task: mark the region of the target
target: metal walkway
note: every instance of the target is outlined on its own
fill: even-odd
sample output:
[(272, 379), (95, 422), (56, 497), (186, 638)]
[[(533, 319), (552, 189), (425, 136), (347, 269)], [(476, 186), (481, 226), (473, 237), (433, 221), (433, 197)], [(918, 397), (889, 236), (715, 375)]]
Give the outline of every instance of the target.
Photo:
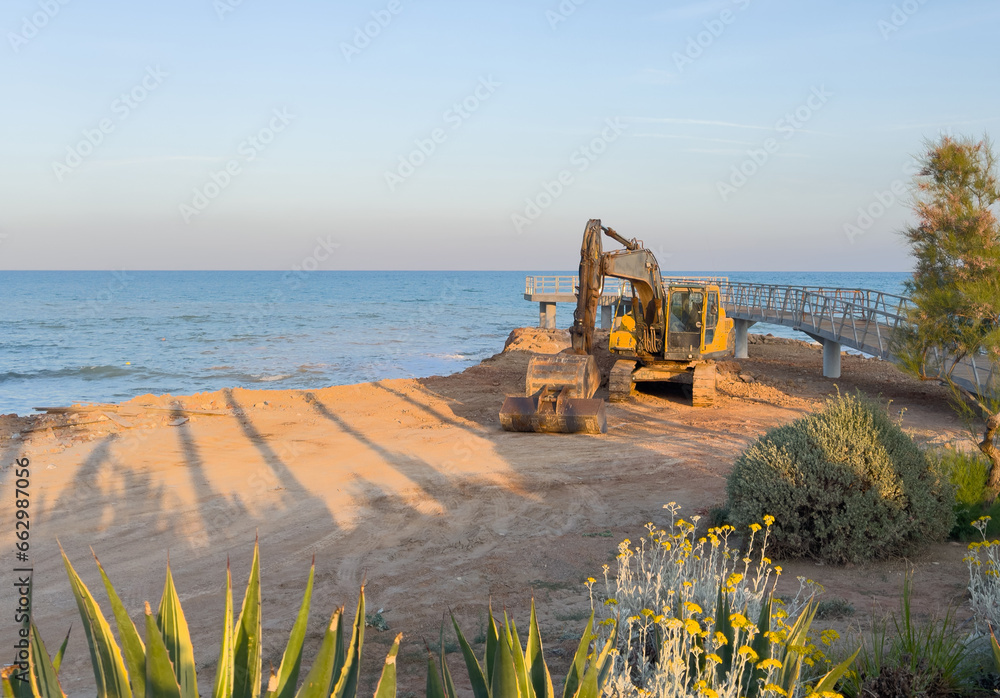
[[(892, 352), (891, 339), (894, 331), (906, 322), (907, 312), (914, 307), (909, 298), (868, 289), (775, 285), (731, 282), (720, 276), (712, 280), (719, 285), (726, 314), (736, 322), (736, 358), (747, 358), (747, 330), (756, 323), (774, 324), (801, 331), (822, 344), (824, 349), (824, 376), (839, 378), (841, 349), (845, 347), (889, 361), (897, 361)], [(980, 395), (999, 380), (998, 367), (981, 354), (962, 358), (951, 373), (957, 385)], [(610, 327), (610, 306), (631, 300), (631, 286), (616, 279), (608, 279), (602, 298), (602, 326)], [(534, 279), (545, 279), (545, 286), (551, 284), (564, 292), (558, 302), (575, 302), (578, 277), (527, 277), (525, 298), (530, 300), (528, 288), (537, 289)], [(540, 319), (547, 321), (543, 326), (554, 327), (555, 308), (555, 299), (551, 303), (551, 318), (540, 310)], [(682, 281), (686, 277), (664, 277), (664, 284)]]

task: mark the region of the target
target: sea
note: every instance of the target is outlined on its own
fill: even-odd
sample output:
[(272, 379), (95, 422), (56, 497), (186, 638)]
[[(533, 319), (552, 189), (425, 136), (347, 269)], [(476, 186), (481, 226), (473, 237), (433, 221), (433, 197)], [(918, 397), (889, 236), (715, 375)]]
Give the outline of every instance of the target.
[[(294, 273), (278, 271), (0, 271), (0, 413), (31, 414), (34, 407), (123, 401), (144, 393), (184, 395), (230, 387), (304, 389), (405, 377), (421, 377), (455, 373), (501, 351), (512, 328), (538, 325), (538, 304), (523, 299), (526, 275), (573, 275), (575, 271), (319, 271)], [(736, 281), (804, 286), (867, 288), (901, 295), (909, 274), (893, 272), (682, 272), (686, 275), (722, 275)], [(806, 339), (803, 335), (785, 327), (757, 325), (753, 331)], [(558, 305), (557, 326), (564, 329), (572, 324), (572, 304)]]

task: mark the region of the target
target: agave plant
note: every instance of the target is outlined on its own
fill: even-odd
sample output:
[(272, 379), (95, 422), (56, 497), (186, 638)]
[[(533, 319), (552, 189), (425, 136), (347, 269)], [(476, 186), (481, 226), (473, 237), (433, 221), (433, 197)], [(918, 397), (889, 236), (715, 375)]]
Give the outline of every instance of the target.
[[(164, 589), (156, 615), (145, 603), (144, 641), (95, 555), (122, 644), (117, 642), (98, 603), (62, 551), (63, 560), (86, 634), (99, 698), (199, 698), (192, 641), (168, 563)], [(264, 698), (355, 698), (364, 636), (365, 600), (362, 586), (349, 645), (344, 644), (344, 607), (334, 610), (319, 651), (307, 675), (298, 688), (315, 568), (312, 564), (302, 603), (277, 672), (271, 671)], [(231, 574), (227, 563), (226, 600), (222, 640), (213, 687), (212, 698), (259, 698), (262, 686), (259, 549), (255, 542), (251, 571), (240, 614), (234, 625)], [(64, 698), (57, 674), (67, 645), (65, 640), (55, 658), (50, 658), (36, 626), (31, 622), (27, 665), (5, 667), (0, 678), (5, 698)], [(396, 691), (395, 660), (402, 634), (392, 644), (376, 692), (376, 698), (394, 698)]]
[[(490, 608), (484, 662), (480, 663), (453, 616), (452, 621), (462, 652), (475, 698), (555, 698), (550, 671), (545, 663), (534, 603), (532, 599), (527, 642), (522, 648), (516, 626), (504, 612), (503, 628), (498, 628)], [(593, 632), (594, 617), (592, 613), (564, 683), (563, 698), (598, 698), (612, 665), (612, 653), (616, 640), (614, 630), (599, 652), (591, 654), (590, 646), (598, 638)], [(454, 685), (445, 659), (444, 646), (444, 630), (442, 625), (440, 659), (436, 658), (432, 652), (428, 652), (427, 698), (457, 698)]]
[[(164, 589), (156, 615), (146, 602), (142, 635), (136, 628), (103, 567), (95, 556), (118, 631), (119, 644), (97, 602), (62, 551), (63, 560), (86, 632), (98, 698), (199, 698), (192, 641), (168, 563)], [(349, 644), (344, 643), (344, 606), (334, 610), (314, 662), (300, 683), (303, 642), (306, 634), (315, 570), (313, 562), (300, 608), (277, 671), (270, 671), (264, 698), (356, 698), (365, 625), (365, 598), (362, 586)], [(504, 615), (502, 630), (497, 627), (491, 608), (484, 669), (453, 618), (453, 624), (463, 652), (475, 698), (554, 698), (551, 676), (544, 660), (535, 609), (532, 601), (527, 644), (522, 648), (515, 624)], [(227, 562), (223, 634), (212, 691), (213, 698), (259, 698), (262, 689), (261, 612), (259, 550), (255, 542), (251, 571), (239, 616), (234, 624), (231, 573)], [(69, 635), (51, 659), (34, 622), (26, 630), (27, 661), (0, 671), (4, 698), (65, 698), (57, 676)], [(614, 634), (595, 655), (589, 649), (595, 639), (592, 614), (565, 682), (563, 698), (597, 698), (610, 670)], [(430, 653), (427, 682), (427, 698), (458, 698), (443, 652), (439, 661)], [(402, 636), (398, 634), (389, 651), (373, 698), (394, 698), (396, 694), (396, 660)]]

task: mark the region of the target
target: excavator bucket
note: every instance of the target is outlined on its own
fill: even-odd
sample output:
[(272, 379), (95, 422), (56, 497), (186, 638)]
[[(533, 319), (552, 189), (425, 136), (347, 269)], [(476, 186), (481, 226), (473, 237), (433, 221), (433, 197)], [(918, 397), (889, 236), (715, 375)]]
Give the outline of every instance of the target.
[(600, 383), (600, 374), (594, 357), (588, 354), (582, 355), (561, 353), (556, 355), (534, 357), (529, 364), (526, 380), (526, 397), (507, 397), (500, 411), (501, 426), (508, 431), (556, 433), (606, 433), (606, 409), (604, 401), (592, 397)]

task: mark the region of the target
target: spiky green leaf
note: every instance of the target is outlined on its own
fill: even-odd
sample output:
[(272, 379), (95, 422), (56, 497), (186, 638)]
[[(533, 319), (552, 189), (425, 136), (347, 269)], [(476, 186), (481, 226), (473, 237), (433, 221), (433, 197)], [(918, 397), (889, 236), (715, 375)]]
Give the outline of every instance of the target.
[(275, 690), (267, 692), (267, 698), (291, 698), (294, 694), (302, 662), (302, 647), (306, 633), (315, 573), (315, 559), (310, 570), (305, 590), (297, 618), (292, 628), (275, 680), (276, 684)]
[(494, 663), (499, 639), (499, 635), (492, 611), (491, 601), (488, 608), (488, 622), (486, 634), (486, 654), (485, 658), (486, 670), (486, 679), (488, 687), (492, 685), (494, 670)]
[(226, 581), (223, 632), (217, 663), (215, 680), (213, 686), (213, 698), (231, 698), (233, 692), (234, 674), (233, 662), (234, 650), (234, 637), (232, 587), (230, 564), (227, 556)]
[(427, 652), (428, 658), (427, 675), (425, 692), (426, 698), (445, 698), (444, 690), (440, 676), (437, 659), (432, 651), (428, 648)]
[(531, 684), (524, 652), (521, 646), (519, 636), (515, 622), (511, 620), (506, 623), (507, 630), (507, 634), (511, 641), (510, 645), (514, 662), (518, 686), (518, 694), (523, 698), (535, 698), (532, 684)]
[(232, 698), (258, 698), (261, 690), (262, 669), (261, 620), (260, 612), (261, 602), (259, 556), (259, 543), (255, 541), (251, 570), (239, 618), (237, 622), (233, 646), (233, 689)]
[(543, 648), (537, 621), (534, 598), (532, 598), (529, 625), (529, 632), (525, 650), (525, 661), (528, 666), (528, 671), (535, 696), (539, 698), (554, 698), (554, 692), (551, 675), (544, 659)]
[(613, 667), (615, 656), (611, 653), (617, 646), (618, 621), (612, 625), (609, 637), (597, 659), (596, 663), (598, 667), (598, 684), (603, 689)]
[(82, 620), (90, 651), (98, 698), (133, 698), (121, 651), (101, 610), (95, 599), (74, 569), (60, 545), (61, 555)]
[(354, 623), (351, 642), (348, 648), (341, 672), (330, 698), (354, 698), (356, 693), (361, 661), (361, 653), (364, 639), (365, 621), (365, 604), (364, 587), (362, 586), (359, 595), (358, 605)]
[(729, 597), (725, 590), (726, 581), (722, 579), (719, 586), (716, 605), (716, 632), (720, 633), (726, 638), (726, 642), (718, 650), (721, 661), (716, 668), (718, 680), (723, 682), (732, 668), (735, 639), (735, 632), (730, 619), (731, 611)]
[(91, 551), (101, 575), (106, 592), (109, 598), (121, 642), (128, 673), (130, 685), (134, 698), (145, 698), (145, 647), (136, 628), (103, 567), (92, 548)]
[(589, 653), (590, 644), (594, 638), (593, 629), (594, 615), (592, 611), (573, 660), (568, 670), (564, 686), (563, 698), (572, 698), (577, 695), (583, 681), (585, 673), (586, 660)]
[(996, 670), (1000, 673), (1000, 644), (997, 639), (991, 624), (989, 628), (991, 639), (991, 644)]
[(461, 631), (453, 614), (452, 621), (463, 655), (466, 665), (473, 692), (474, 698), (489, 698), (489, 691), (486, 676), (470, 645)]
[[(771, 627), (771, 621), (773, 602), (773, 594), (769, 593), (762, 603), (759, 617), (757, 623), (758, 632), (754, 637), (751, 648), (756, 654), (757, 658), (756, 663), (758, 664), (771, 657), (771, 643), (768, 637)], [(766, 670), (753, 666), (751, 670), (747, 670), (748, 682), (745, 687), (746, 698), (757, 698), (762, 685), (762, 680), (768, 675)]]
[(860, 647), (852, 655), (832, 669), (818, 681), (813, 690), (814, 693), (820, 694), (834, 691), (836, 685), (840, 678), (844, 676), (853, 663), (860, 652)]
[(493, 673), (490, 689), (491, 698), (519, 698), (518, 687), (518, 680), (512, 645), (509, 639), (509, 622), (497, 639)]
[(57, 673), (48, 654), (41, 636), (35, 624), (31, 622), (30, 626), (31, 636), (29, 652), (32, 671), (30, 673), (32, 694), (37, 698), (65, 698), (57, 677)]
[(779, 680), (778, 685), (784, 690), (788, 691), (798, 685), (803, 658), (799, 648), (805, 648), (808, 641), (808, 632), (817, 610), (817, 605), (814, 599), (810, 599), (800, 613), (788, 634), (785, 645), (786, 651), (779, 674)]
[(440, 667), (446, 698), (457, 698), (457, 694), (450, 671), (447, 664), (446, 657), (444, 634), (444, 618), (442, 617), (439, 636), (440, 660)]
[(52, 662), (54, 670), (58, 673), (60, 667), (65, 654), (72, 627), (71, 625), (57, 653)]
[(147, 693), (156, 698), (181, 698), (181, 689), (162, 634), (147, 602), (145, 608), (146, 643), (145, 680)]
[(337, 650), (337, 638), (342, 621), (344, 608), (340, 607), (334, 611), (326, 631), (319, 651), (302, 685), (296, 694), (294, 698), (328, 698), (330, 694), (329, 686), (334, 672)]
[(19, 673), (19, 667), (16, 665), (11, 665), (3, 668), (0, 672), (0, 682), (2, 682), (3, 694), (4, 698), (33, 698), (30, 678), (23, 672)]
[(396, 694), (396, 658), (398, 653), (401, 640), (403, 636), (401, 632), (396, 637), (393, 644), (388, 653), (385, 662), (384, 667), (375, 691), (374, 698), (395, 698)]
[(156, 618), (156, 622), (161, 634), (176, 675), (182, 698), (198, 698), (198, 691), (192, 643), (187, 622), (172, 578), (172, 574), (168, 559), (165, 584)]

